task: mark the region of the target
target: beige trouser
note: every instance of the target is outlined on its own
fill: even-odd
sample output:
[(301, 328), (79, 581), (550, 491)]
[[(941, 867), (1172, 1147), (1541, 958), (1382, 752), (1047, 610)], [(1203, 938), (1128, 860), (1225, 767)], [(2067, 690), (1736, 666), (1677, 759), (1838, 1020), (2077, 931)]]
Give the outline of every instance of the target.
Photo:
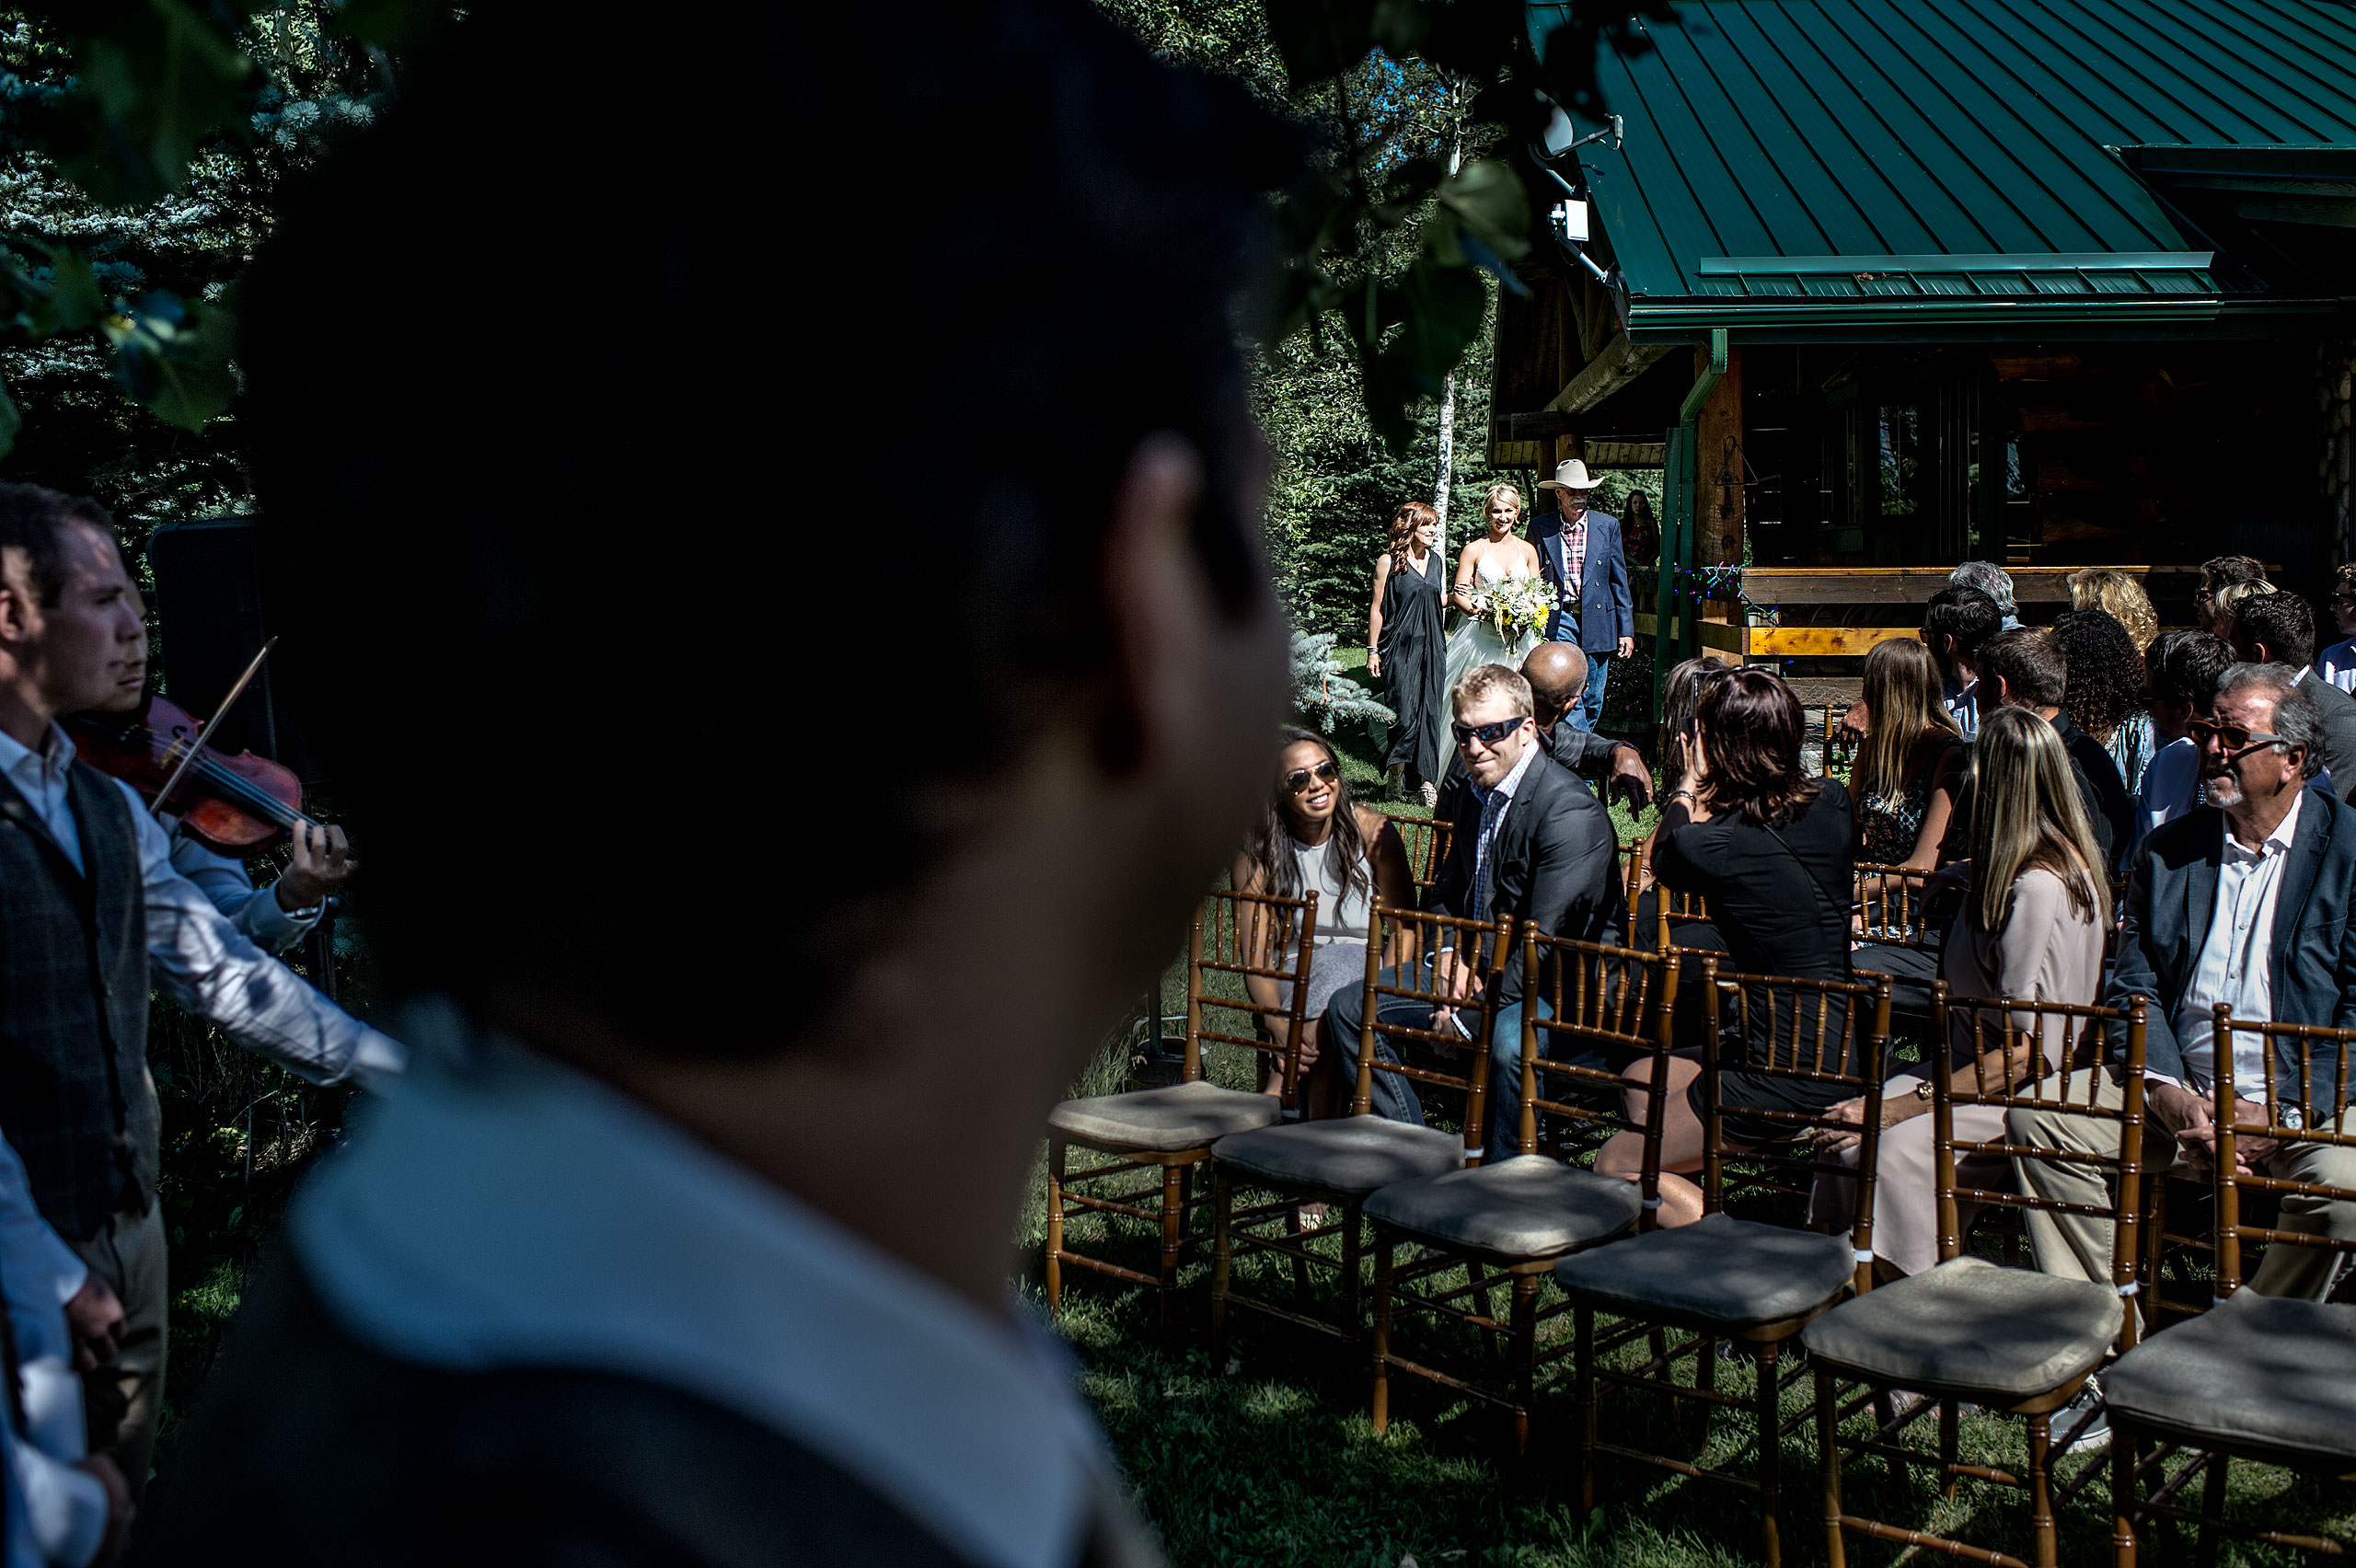
[[(2107, 1218), (2030, 1209), (2025, 1218), (2038, 1270), (2058, 1276), (2111, 1284), (2115, 1224)], [(2010, 1138), (2018, 1144), (2116, 1158), (2119, 1144), (2119, 1123), (2062, 1111), (2015, 1109), (2006, 1116)], [(2345, 1254), (2299, 1244), (2269, 1246), (2247, 1286), (2260, 1295), (2321, 1300), (2328, 1294)], [(2025, 1192), (2059, 1202), (2104, 1206), (2113, 1202), (2105, 1173), (2099, 1167), (2036, 1159), (2015, 1159)], [(2356, 1148), (2307, 1144), (2292, 1146), (2258, 1163), (2263, 1174), (2276, 1178), (2356, 1189)], [(2285, 1194), (2278, 1228), (2356, 1240), (2356, 1204)], [(2173, 1137), (2146, 1119), (2142, 1167), (2154, 1178), (2164, 1174), (2176, 1163), (2177, 1147)], [(2112, 1109), (2123, 1104), (2123, 1093), (2107, 1071), (2101, 1071), (2095, 1086), (2096, 1103)], [(2086, 1093), (2086, 1069), (2071, 1075), (2067, 1095), (2083, 1103)], [(2343, 1113), (2341, 1129), (2350, 1130), (2356, 1113)]]
[(83, 1375), (87, 1437), (90, 1451), (112, 1458), (121, 1471), (134, 1505), (144, 1493), (160, 1421), (167, 1347), (167, 1243), (159, 1204), (151, 1204), (143, 1215), (120, 1210), (91, 1239), (67, 1242), (87, 1265), (119, 1298), (124, 1312), (120, 1348), (112, 1361)]

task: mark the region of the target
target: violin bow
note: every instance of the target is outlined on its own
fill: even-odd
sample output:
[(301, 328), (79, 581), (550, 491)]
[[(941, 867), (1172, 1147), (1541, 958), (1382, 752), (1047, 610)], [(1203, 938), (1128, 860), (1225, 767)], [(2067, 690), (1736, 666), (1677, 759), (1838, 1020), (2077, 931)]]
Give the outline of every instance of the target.
[(267, 640), (209, 719), (204, 721), (178, 765), (151, 803), (151, 815), (160, 816), (166, 801), (201, 754), (212, 732), (235, 705), (260, 669), (278, 639), (274, 636)]

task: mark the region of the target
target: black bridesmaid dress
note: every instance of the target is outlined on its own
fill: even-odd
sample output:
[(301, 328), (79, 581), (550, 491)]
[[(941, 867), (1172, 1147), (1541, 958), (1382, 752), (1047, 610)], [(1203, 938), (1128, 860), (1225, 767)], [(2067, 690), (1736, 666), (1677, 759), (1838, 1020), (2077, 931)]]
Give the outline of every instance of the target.
[(1380, 654), (1386, 701), (1398, 714), (1385, 767), (1404, 765), (1411, 783), (1440, 781), (1447, 716), (1443, 688), (1445, 665), (1443, 562), (1438, 550), (1429, 551), (1422, 572), (1410, 567), (1404, 550), (1394, 554), (1394, 565), (1386, 581)]

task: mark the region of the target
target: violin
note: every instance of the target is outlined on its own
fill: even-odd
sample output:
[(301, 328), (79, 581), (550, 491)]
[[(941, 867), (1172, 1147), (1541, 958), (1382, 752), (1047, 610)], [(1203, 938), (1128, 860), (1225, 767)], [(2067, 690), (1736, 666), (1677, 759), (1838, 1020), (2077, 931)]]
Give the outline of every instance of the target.
[(198, 744), (202, 730), (200, 722), (163, 697), (149, 693), (137, 711), (129, 714), (85, 713), (64, 721), (81, 758), (108, 775), (131, 784), (153, 808), (159, 791), (172, 784), (164, 808), (179, 814), (189, 833), (215, 852), (240, 859), (252, 857), (294, 827), (312, 823), (302, 812), (302, 787), (295, 774), (283, 764), (247, 751), (230, 756)]

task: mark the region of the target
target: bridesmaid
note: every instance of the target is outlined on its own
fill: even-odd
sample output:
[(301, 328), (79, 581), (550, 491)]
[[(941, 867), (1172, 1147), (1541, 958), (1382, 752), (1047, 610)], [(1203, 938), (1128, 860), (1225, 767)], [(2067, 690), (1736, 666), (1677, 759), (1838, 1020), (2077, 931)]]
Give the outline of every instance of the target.
[(1445, 707), (1442, 564), (1436, 550), (1439, 521), (1434, 507), (1418, 501), (1401, 505), (1389, 525), (1389, 547), (1376, 562), (1369, 628), (1369, 673), (1383, 682), (1388, 703), (1398, 713), (1386, 766), (1386, 786), (1392, 794), (1403, 793), (1403, 776), (1413, 777), (1427, 809), (1435, 802), (1442, 767), (1444, 732), (1449, 716)]

